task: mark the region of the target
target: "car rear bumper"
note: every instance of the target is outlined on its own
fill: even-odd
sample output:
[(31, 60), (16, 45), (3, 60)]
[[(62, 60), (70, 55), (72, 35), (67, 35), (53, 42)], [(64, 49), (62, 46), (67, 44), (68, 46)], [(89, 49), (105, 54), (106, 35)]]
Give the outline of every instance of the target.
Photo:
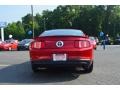
[(0, 48), (0, 50), (5, 50), (5, 51), (10, 49), (6, 48)]
[(60, 50), (56, 49), (47, 49), (33, 50), (31, 51), (30, 49), (30, 59), (33, 61), (48, 60), (54, 59), (53, 58), (53, 54), (66, 54), (67, 55), (67, 59), (70, 60), (75, 60), (88, 59), (93, 60), (93, 47), (89, 48), (91, 49), (82, 49), (84, 50), (80, 49), (58, 49)]
[(47, 60), (43, 61), (31, 61), (31, 64), (36, 67), (78, 67), (76, 66), (81, 67), (85, 66), (84, 67), (86, 66), (87, 68), (90, 64), (91, 66), (92, 60), (86, 61), (88, 60), (83, 60), (85, 61), (81, 60), (77, 61), (78, 60), (74, 61), (76, 60), (62, 61), (54, 61), (50, 60)]

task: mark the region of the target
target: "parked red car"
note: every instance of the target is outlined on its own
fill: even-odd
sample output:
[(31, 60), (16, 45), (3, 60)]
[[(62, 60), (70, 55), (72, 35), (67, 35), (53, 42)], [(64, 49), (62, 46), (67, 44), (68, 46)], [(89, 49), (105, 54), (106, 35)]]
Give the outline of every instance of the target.
[(6, 40), (0, 44), (0, 50), (10, 50), (8, 51), (13, 50), (17, 50), (18, 40)]
[(95, 38), (96, 37), (90, 36), (89, 39), (91, 40), (91, 44), (92, 44), (94, 49), (96, 50), (97, 48), (97, 42)]
[(0, 45), (2, 43), (1, 39), (0, 41)]
[[(85, 35), (81, 30), (69, 29), (54, 29), (56, 30), (52, 30), (44, 31), (38, 38), (37, 36), (31, 44), (30, 47), (30, 56), (32, 68), (33, 72), (38, 72), (40, 68), (51, 68), (61, 67), (72, 68), (79, 71), (80, 71), (80, 68), (82, 68), (87, 72), (92, 72), (93, 68), (93, 48), (90, 42), (90, 39), (87, 37)], [(79, 70), (78, 69), (79, 67)]]

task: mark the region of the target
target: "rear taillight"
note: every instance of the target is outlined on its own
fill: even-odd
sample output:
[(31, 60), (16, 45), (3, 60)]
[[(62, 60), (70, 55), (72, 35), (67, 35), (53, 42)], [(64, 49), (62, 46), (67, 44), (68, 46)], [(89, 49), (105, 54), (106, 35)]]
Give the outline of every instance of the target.
[(75, 47), (80, 48), (86, 48), (90, 47), (90, 42), (86, 40), (83, 40), (79, 41), (75, 41)]
[(40, 49), (40, 48), (44, 48), (45, 47), (45, 43), (40, 41), (41, 42), (36, 41), (31, 43), (31, 48)]

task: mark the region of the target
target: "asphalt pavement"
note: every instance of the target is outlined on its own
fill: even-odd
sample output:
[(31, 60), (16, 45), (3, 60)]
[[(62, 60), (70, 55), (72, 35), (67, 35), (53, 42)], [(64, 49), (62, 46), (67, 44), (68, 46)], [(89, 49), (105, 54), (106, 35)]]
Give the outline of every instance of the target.
[(111, 45), (106, 47), (106, 50), (103, 50), (102, 46), (98, 46), (97, 50), (94, 50), (94, 68), (92, 73), (82, 73), (82, 71), (79, 75), (75, 73), (71, 73), (66, 71), (58, 72), (60, 71), (48, 71), (40, 72), (36, 74), (33, 73), (31, 69), (30, 63), (29, 52), (27, 51), (0, 51), (0, 84), (29, 84), (52, 85), (90, 85), (119, 85), (120, 83), (120, 46), (118, 45)]

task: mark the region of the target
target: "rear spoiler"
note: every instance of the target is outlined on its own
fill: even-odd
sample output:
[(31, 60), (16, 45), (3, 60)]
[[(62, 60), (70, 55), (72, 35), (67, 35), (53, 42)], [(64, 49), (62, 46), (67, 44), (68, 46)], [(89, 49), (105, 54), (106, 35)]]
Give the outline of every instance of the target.
[[(87, 35), (83, 35), (85, 36), (79, 36), (82, 38), (89, 38), (89, 36)], [(32, 39), (37, 40), (41, 37), (39, 36), (35, 37)], [(55, 37), (53, 36), (47, 36), (50, 37)], [(43, 35), (41, 38), (44, 37)]]

